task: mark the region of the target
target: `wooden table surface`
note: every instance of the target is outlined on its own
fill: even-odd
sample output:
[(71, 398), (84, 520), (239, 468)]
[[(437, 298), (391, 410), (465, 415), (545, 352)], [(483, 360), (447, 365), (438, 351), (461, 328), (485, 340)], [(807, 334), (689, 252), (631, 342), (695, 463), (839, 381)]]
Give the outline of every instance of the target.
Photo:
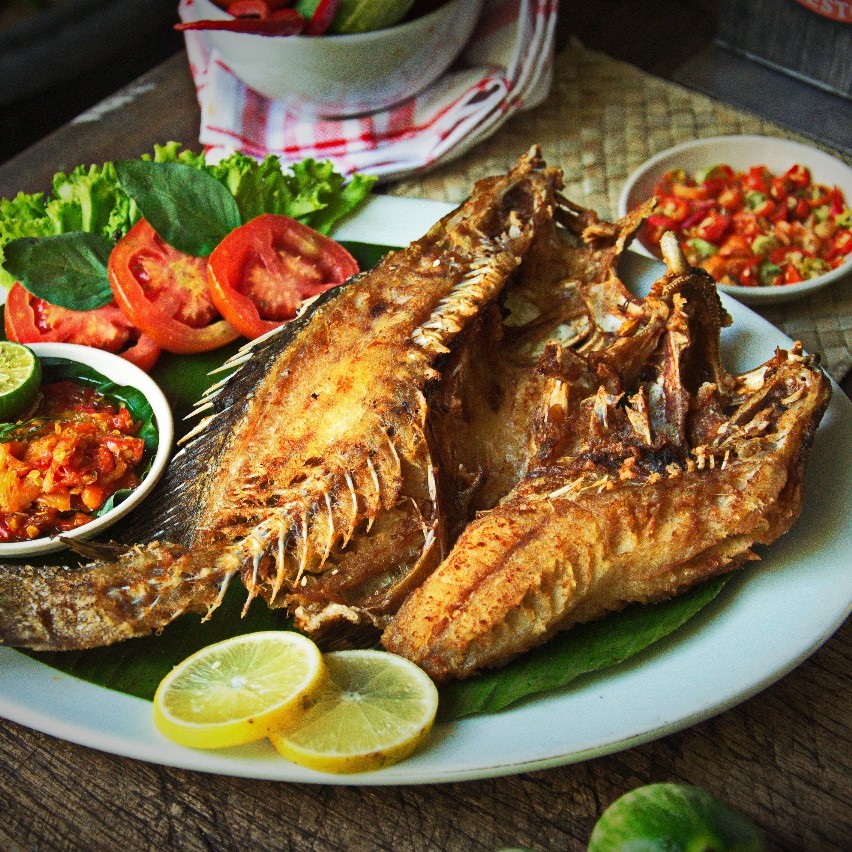
[[(10, 722), (0, 720), (0, 846), (5, 849), (174, 849), (496, 849), (519, 846), (540, 849), (584, 849), (592, 826), (605, 807), (619, 795), (644, 783), (668, 781), (696, 784), (736, 805), (764, 829), (775, 849), (847, 849), (852, 838), (852, 750), (850, 744), (848, 693), (852, 628), (848, 622), (821, 649), (786, 677), (746, 702), (718, 716), (660, 740), (605, 757), (561, 768), (475, 782), (397, 788), (295, 785), (196, 773), (122, 758), (65, 742)], [(196, 147), (199, 115), (184, 55), (177, 55), (84, 118), (64, 127), (0, 168), (0, 197), (47, 188), (53, 172), (81, 163), (135, 156), (170, 138)]]

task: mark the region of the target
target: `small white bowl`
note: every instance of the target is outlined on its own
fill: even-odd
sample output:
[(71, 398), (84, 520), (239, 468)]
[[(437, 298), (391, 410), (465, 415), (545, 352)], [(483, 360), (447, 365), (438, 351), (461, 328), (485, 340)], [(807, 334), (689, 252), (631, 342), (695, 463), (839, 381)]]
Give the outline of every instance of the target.
[[(148, 375), (125, 359), (99, 349), (67, 343), (26, 344), (39, 357), (55, 357), (77, 362), (89, 366), (117, 384), (135, 387), (144, 394), (153, 410), (159, 436), (157, 449), (150, 470), (137, 488), (123, 501), (110, 511), (86, 524), (61, 535), (69, 539), (92, 537), (114, 524), (137, 506), (151, 491), (166, 468), (174, 442), (174, 426), (170, 407), (161, 389)], [(19, 542), (0, 543), (0, 558), (22, 558), (64, 549), (66, 545), (55, 536)]]
[[(852, 202), (852, 169), (836, 158), (823, 151), (788, 139), (761, 136), (734, 135), (704, 138), (683, 143), (654, 155), (629, 176), (619, 197), (618, 214), (622, 216), (653, 194), (654, 186), (664, 174), (678, 167), (690, 173), (725, 162), (738, 172), (756, 165), (763, 165), (776, 175), (798, 163), (808, 167), (815, 182), (827, 185), (837, 185), (842, 191), (848, 203)], [(752, 287), (719, 285), (719, 289), (745, 303), (756, 305), (785, 302), (811, 294), (849, 275), (852, 270), (852, 256), (837, 268), (815, 278), (794, 284), (772, 287)], [(655, 256), (636, 238), (633, 249), (649, 256)]]
[[(267, 36), (210, 30), (196, 31), (214, 48), (231, 71), (251, 88), (267, 97), (279, 100), (293, 113), (328, 118), (338, 118), (378, 111), (405, 100), (426, 88), (446, 70), (468, 41), (481, 11), (483, 0), (452, 0), (429, 14), (391, 27), (366, 33), (316, 36)], [(193, 0), (183, 14), (184, 22), (215, 19), (225, 20), (232, 17), (209, 0)]]

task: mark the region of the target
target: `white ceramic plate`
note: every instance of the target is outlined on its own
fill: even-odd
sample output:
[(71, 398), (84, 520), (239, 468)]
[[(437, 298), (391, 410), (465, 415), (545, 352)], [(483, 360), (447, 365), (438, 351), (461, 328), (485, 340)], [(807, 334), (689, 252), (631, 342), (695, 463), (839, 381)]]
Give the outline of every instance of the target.
[[(618, 215), (623, 215), (653, 194), (654, 186), (665, 173), (678, 167), (691, 173), (719, 163), (726, 163), (737, 171), (744, 171), (754, 165), (764, 165), (775, 174), (783, 173), (796, 163), (808, 166), (815, 182), (829, 186), (836, 185), (842, 190), (848, 203), (852, 203), (852, 169), (836, 158), (823, 151), (788, 139), (761, 136), (735, 135), (692, 140), (662, 151), (644, 163), (628, 177), (619, 198)], [(816, 278), (798, 283), (776, 287), (751, 287), (719, 285), (720, 289), (744, 303), (758, 305), (787, 302), (811, 294), (852, 274), (852, 254), (840, 267)], [(634, 245), (636, 250), (650, 257), (651, 253), (637, 241)]]
[[(390, 785), (445, 782), (498, 776), (571, 763), (637, 745), (679, 730), (733, 706), (774, 682), (814, 652), (846, 618), (852, 593), (852, 573), (848, 571), (852, 470), (837, 459), (852, 443), (852, 405), (838, 390), (818, 431), (807, 473), (805, 511), (793, 531), (766, 551), (764, 560), (742, 571), (704, 612), (675, 634), (620, 667), (585, 678), (567, 690), (530, 700), (503, 712), (438, 725), (424, 747), (408, 760), (377, 772), (347, 776), (325, 775), (286, 762), (265, 742), (217, 752), (186, 749), (165, 740), (153, 726), (151, 703), (79, 681), (7, 648), (0, 648), (0, 715), (54, 736), (119, 755), (201, 771), (292, 782), (362, 785)], [(375, 198), (335, 234), (353, 240), (400, 244), (420, 235), (447, 206), (408, 199)], [(730, 368), (744, 369), (770, 357), (776, 345), (789, 345), (789, 339), (745, 307), (725, 299), (736, 323), (725, 332), (725, 355)], [(645, 291), (662, 266), (632, 252), (624, 261), (624, 278)]]
[[(148, 474), (136, 489), (123, 501), (110, 511), (79, 528), (63, 534), (66, 539), (88, 538), (102, 532), (129, 513), (148, 495), (166, 468), (174, 440), (173, 421), (169, 405), (159, 386), (143, 371), (128, 361), (110, 353), (89, 347), (63, 343), (28, 344), (36, 356), (62, 358), (90, 366), (117, 384), (135, 387), (143, 393), (153, 409), (159, 436), (158, 446)], [(0, 558), (18, 559), (57, 551), (67, 547), (58, 537), (42, 537), (31, 541), (0, 543)]]

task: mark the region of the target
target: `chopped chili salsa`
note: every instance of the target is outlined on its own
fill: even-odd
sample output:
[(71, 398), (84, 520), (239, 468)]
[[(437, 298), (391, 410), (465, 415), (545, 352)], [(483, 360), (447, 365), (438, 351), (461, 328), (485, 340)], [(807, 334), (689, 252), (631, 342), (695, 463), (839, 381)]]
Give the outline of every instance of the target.
[(792, 284), (816, 277), (838, 267), (852, 251), (852, 214), (840, 189), (815, 183), (807, 167), (797, 164), (781, 175), (774, 175), (765, 166), (755, 166), (739, 174), (727, 165), (717, 165), (692, 175), (682, 170), (671, 170), (655, 185), (658, 207), (644, 225), (642, 239), (650, 249), (658, 249), (662, 234), (670, 230), (677, 235), (690, 264), (705, 268), (720, 284), (756, 287)]
[(89, 522), (116, 491), (138, 487), (140, 480), (138, 472), (145, 449), (143, 438), (136, 437), (140, 427), (127, 410), (91, 388), (69, 380), (42, 385), (40, 397), (27, 419), (3, 427), (0, 448), (0, 542), (22, 541), (67, 532)]

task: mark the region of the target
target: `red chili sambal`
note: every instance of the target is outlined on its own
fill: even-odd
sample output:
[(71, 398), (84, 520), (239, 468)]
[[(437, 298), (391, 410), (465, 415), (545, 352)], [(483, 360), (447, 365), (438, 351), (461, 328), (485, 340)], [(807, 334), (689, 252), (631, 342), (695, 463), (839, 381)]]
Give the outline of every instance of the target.
[(136, 436), (140, 427), (127, 410), (89, 387), (67, 379), (42, 386), (40, 397), (29, 417), (5, 429), (0, 446), (0, 542), (22, 541), (69, 531), (89, 522), (116, 491), (136, 488), (140, 482), (138, 471), (144, 454), (144, 440)]

